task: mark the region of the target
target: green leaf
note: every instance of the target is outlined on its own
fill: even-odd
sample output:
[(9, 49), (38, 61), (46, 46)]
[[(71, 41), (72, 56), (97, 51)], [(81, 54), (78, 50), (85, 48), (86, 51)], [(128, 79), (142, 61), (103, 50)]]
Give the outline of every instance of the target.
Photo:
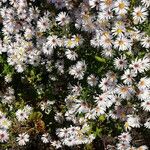
[(95, 59), (99, 62), (101, 62), (106, 63), (106, 59), (98, 56), (95, 56)]
[(98, 126), (96, 129), (95, 136), (101, 137), (102, 133), (102, 128), (98, 128)]

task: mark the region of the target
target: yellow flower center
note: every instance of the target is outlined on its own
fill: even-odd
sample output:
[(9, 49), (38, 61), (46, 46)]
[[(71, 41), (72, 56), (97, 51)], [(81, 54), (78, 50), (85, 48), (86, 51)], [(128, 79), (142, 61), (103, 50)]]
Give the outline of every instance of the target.
[(69, 40), (67, 44), (68, 47), (72, 46), (72, 44), (73, 44), (71, 40)]
[(140, 83), (141, 86), (145, 85), (145, 83), (146, 82), (142, 81)]
[(75, 39), (75, 43), (76, 41), (78, 43), (80, 40), (79, 36), (78, 38), (77, 36)]
[(111, 41), (108, 37), (107, 39), (105, 39), (106, 44), (107, 43), (111, 43)]
[(122, 87), (121, 90), (122, 93), (126, 93), (128, 90), (128, 88), (126, 87)]
[(122, 30), (121, 29), (117, 29), (117, 33), (122, 33)]
[(120, 40), (119, 43), (119, 45), (123, 45), (124, 44), (123, 40)]
[(125, 5), (122, 1), (119, 5), (120, 10), (121, 9), (124, 9), (125, 7)]
[(142, 15), (142, 12), (140, 11), (139, 11), (135, 14), (139, 17), (143, 16)]
[(105, 4), (107, 5), (111, 5), (112, 4), (112, 0), (105, 0)]

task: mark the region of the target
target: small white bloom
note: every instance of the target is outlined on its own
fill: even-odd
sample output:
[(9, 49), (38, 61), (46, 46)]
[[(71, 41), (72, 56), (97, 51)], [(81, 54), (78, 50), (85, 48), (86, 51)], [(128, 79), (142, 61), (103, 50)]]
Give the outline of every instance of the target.
[(21, 133), (23, 134), (19, 134), (19, 138), (18, 136), (16, 140), (20, 146), (26, 145), (27, 142), (29, 142), (29, 137), (28, 133)]

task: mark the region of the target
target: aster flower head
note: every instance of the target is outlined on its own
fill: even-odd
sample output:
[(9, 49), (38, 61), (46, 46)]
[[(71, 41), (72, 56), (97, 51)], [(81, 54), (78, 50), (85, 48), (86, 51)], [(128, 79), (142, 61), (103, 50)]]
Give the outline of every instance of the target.
[(133, 20), (135, 24), (142, 23), (147, 19), (148, 13), (146, 8), (142, 6), (138, 6), (140, 7), (135, 7), (132, 14), (133, 14)]
[(126, 0), (117, 0), (114, 5), (114, 9), (116, 13), (116, 14), (121, 15), (126, 14), (129, 8), (129, 2)]
[(28, 133), (23, 133), (19, 134), (19, 135), (16, 140), (20, 146), (26, 145), (27, 142), (29, 142), (29, 137)]
[(57, 24), (63, 26), (68, 24), (70, 22), (70, 18), (67, 14), (66, 12), (60, 12), (56, 18), (56, 21), (59, 23)]

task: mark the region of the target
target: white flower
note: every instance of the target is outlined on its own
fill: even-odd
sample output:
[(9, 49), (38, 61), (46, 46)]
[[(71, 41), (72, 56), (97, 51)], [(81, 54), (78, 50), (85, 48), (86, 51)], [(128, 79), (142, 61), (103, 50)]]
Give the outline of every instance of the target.
[(150, 100), (145, 100), (145, 101), (141, 103), (141, 105), (145, 111), (149, 111), (150, 113)]
[(6, 130), (4, 130), (0, 129), (0, 142), (3, 142), (1, 143), (6, 142), (7, 142), (9, 138), (9, 135)]
[(57, 149), (61, 148), (62, 146), (61, 142), (59, 141), (52, 141), (51, 144), (53, 146)]
[(99, 8), (105, 11), (109, 9), (110, 11), (112, 9), (113, 5), (113, 1), (111, 0), (100, 0), (99, 6), (100, 4)]
[(12, 75), (11, 74), (7, 74), (5, 77), (5, 81), (8, 83), (10, 83), (12, 80)]
[(142, 78), (141, 78), (138, 84), (138, 88), (142, 90), (143, 89), (150, 88), (150, 78), (144, 77)]
[(124, 132), (119, 136), (118, 137), (118, 138), (120, 141), (130, 143), (131, 139), (132, 140), (131, 136), (128, 132)]
[(140, 121), (139, 123), (140, 119), (138, 116), (128, 115), (127, 118), (128, 116), (127, 121), (127, 122), (129, 126), (135, 128), (133, 127), (138, 128), (140, 127)]
[(131, 40), (130, 40), (125, 37), (119, 37), (115, 40), (114, 44), (114, 48), (117, 49), (117, 47), (120, 51), (131, 50), (132, 43)]
[(49, 133), (46, 133), (42, 135), (41, 139), (43, 143), (49, 143), (50, 141), (50, 137)]
[(127, 150), (130, 146), (131, 145), (127, 142), (121, 142), (117, 144), (117, 150)]
[(48, 46), (50, 46), (52, 48), (57, 48), (55, 47), (59, 44), (59, 40), (57, 36), (58, 35), (51, 35), (53, 36), (48, 36), (48, 39), (47, 37), (48, 43), (47, 41)]
[(69, 69), (69, 74), (74, 76), (74, 78), (78, 78), (79, 80), (83, 79), (84, 74), (86, 70), (87, 64), (86, 66), (85, 61), (78, 61), (76, 64), (76, 65), (71, 66)]
[(110, 80), (110, 79), (106, 77), (107, 78), (102, 78), (100, 83), (99, 86), (103, 91), (107, 91), (110, 90), (110, 91), (114, 89), (114, 82)]
[(141, 45), (146, 48), (148, 48), (146, 49), (150, 48), (150, 37), (148, 36), (144, 36), (146, 37), (142, 37), (141, 40)]
[(139, 59), (138, 61), (137, 58), (134, 62), (132, 59), (131, 65), (130, 63), (129, 67), (132, 68), (135, 73), (137, 73), (139, 70), (139, 72), (143, 72), (144, 71), (142, 65), (142, 60)]
[(114, 9), (116, 13), (116, 14), (121, 15), (126, 14), (129, 8), (129, 2), (126, 0), (117, 0), (114, 5)]
[(89, 4), (91, 8), (93, 8), (99, 5), (99, 0), (89, 0)]
[(73, 61), (74, 59), (75, 61), (78, 56), (76, 52), (74, 51), (72, 51), (68, 49), (65, 53), (65, 54), (68, 59)]
[(125, 81), (123, 81), (124, 83), (129, 85), (133, 83), (134, 79), (135, 76), (136, 78), (136, 76), (135, 72), (132, 71), (128, 69), (127, 70), (126, 69), (124, 73), (121, 77), (121, 79)]
[(1, 118), (0, 119), (0, 128), (7, 129), (10, 127), (11, 123), (12, 122), (7, 119), (8, 118), (3, 117)]
[(48, 17), (44, 17), (40, 18), (41, 19), (37, 22), (37, 26), (41, 32), (45, 32), (48, 28), (49, 30), (50, 22)]
[(112, 36), (110, 35), (102, 35), (100, 41), (100, 45), (105, 49), (111, 49), (112, 47), (113, 40), (112, 42)]
[(133, 88), (129, 86), (119, 85), (118, 86), (116, 89), (116, 92), (121, 98), (126, 99), (127, 99), (127, 100), (131, 98), (134, 93), (134, 92)]
[(127, 66), (127, 62), (126, 57), (121, 56), (121, 58), (115, 58), (114, 63), (115, 67), (118, 69), (122, 70), (126, 68)]
[(98, 82), (98, 78), (96, 78), (93, 74), (89, 76), (88, 75), (87, 81), (90, 86), (96, 86)]
[(150, 5), (150, 1), (148, 0), (142, 0), (140, 1), (144, 4), (142, 5), (146, 5), (144, 6), (148, 8)]
[(146, 122), (145, 121), (144, 125), (146, 128), (150, 129), (150, 118), (148, 118)]
[(117, 22), (113, 28), (112, 27), (112, 32), (114, 36), (120, 36), (118, 37), (124, 36), (124, 34), (126, 31), (126, 29), (123, 23), (121, 22)]
[(16, 118), (17, 116), (18, 121), (26, 121), (24, 120), (28, 119), (28, 114), (25, 110), (21, 109), (18, 109), (16, 113)]
[(16, 140), (20, 146), (26, 145), (27, 142), (29, 142), (29, 137), (28, 133), (21, 133), (23, 134), (19, 134), (19, 138), (18, 136)]
[(148, 13), (146, 8), (141, 6), (134, 8), (132, 15), (133, 13), (133, 20), (135, 24), (142, 23), (147, 19)]
[(150, 90), (146, 89), (140, 89), (142, 90), (138, 89), (140, 90), (137, 92), (138, 99), (143, 100), (148, 100), (149, 99), (150, 91)]
[(52, 56), (50, 55), (52, 55), (54, 51), (52, 47), (47, 43), (45, 44), (43, 44), (43, 46), (42, 50), (44, 54)]
[(56, 22), (57, 21), (59, 25), (63, 26), (68, 24), (70, 22), (70, 18), (67, 14), (66, 12), (60, 12), (56, 18)]
[(74, 46), (78, 46), (83, 43), (83, 39), (81, 35), (77, 34), (78, 35), (73, 35), (71, 39), (73, 42)]

